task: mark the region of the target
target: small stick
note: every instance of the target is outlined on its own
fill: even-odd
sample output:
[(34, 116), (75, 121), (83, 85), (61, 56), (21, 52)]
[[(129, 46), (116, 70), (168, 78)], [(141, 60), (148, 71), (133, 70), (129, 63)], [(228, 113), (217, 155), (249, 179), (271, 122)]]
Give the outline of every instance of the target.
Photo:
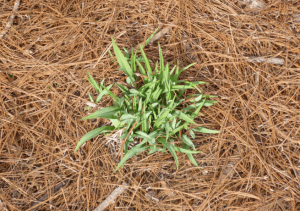
[(20, 4), (20, 0), (16, 0), (14, 4), (14, 7), (11, 15), (9, 20), (6, 25), (3, 32), (0, 35), (0, 39), (5, 36), (8, 31), (11, 27), (13, 21), (15, 17), (15, 15), (17, 11)]
[(295, 16), (294, 14), (295, 22), (300, 22), (300, 14), (296, 14)]
[(7, 211), (9, 210), (5, 208), (2, 201), (1, 200), (0, 198), (0, 207), (3, 211)]
[(262, 63), (264, 62), (272, 64), (276, 64), (283, 65), (284, 63), (284, 59), (280, 58), (272, 58), (256, 57), (244, 57), (249, 61), (255, 63)]
[(122, 186), (120, 186), (113, 191), (97, 208), (92, 211), (101, 211), (105, 210), (108, 206), (112, 204), (117, 197), (127, 188), (123, 186), (127, 186), (127, 183), (123, 183)]
[[(164, 35), (169, 32), (169, 31), (172, 27), (173, 26), (168, 26), (166, 27), (161, 30), (150, 39), (150, 41), (146, 44), (148, 45), (154, 42)], [(146, 47), (144, 46), (145, 42), (142, 43), (137, 45), (133, 48), (134, 51), (139, 49), (140, 47), (141, 46)], [(129, 53), (130, 56), (132, 52), (131, 51), (127, 53)]]

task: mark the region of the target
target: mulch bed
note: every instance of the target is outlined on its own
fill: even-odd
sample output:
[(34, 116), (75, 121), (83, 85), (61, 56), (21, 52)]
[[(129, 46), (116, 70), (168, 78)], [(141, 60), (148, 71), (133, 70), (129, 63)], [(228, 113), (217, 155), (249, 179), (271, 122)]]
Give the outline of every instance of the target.
[[(0, 1), (0, 32), (7, 31), (0, 39), (0, 209), (7, 210), (93, 210), (110, 195), (112, 191), (125, 181), (129, 186), (107, 210), (300, 210), (300, 22), (300, 5), (298, 1), (264, 1), (263, 8), (254, 8), (252, 0), (236, 1), (232, 0), (174, 1), (167, 0), (139, 1), (108, 0), (104, 1), (53, 1), (21, 0), (10, 28), (6, 30), (6, 26), (13, 12), (15, 1)], [(79, 121), (83, 117), (97, 109), (85, 110), (89, 92), (94, 95), (95, 91), (86, 79), (88, 70), (98, 82), (106, 78), (106, 85), (126, 80), (125, 76), (107, 52), (111, 47), (111, 37), (115, 39), (119, 47), (129, 48), (145, 41), (157, 27), (164, 31), (157, 41), (144, 48), (151, 61), (158, 61), (158, 41), (162, 47), (166, 61), (175, 63), (178, 59), (182, 67), (194, 62), (198, 63), (184, 73), (181, 78), (191, 81), (203, 80), (211, 84), (201, 86), (203, 93), (219, 96), (217, 105), (202, 110), (204, 115), (195, 120), (207, 128), (223, 131), (217, 135), (196, 134), (195, 146), (202, 152), (195, 157), (202, 171), (193, 166), (185, 154), (178, 154), (180, 165), (177, 171), (171, 154), (156, 153), (149, 155), (143, 153), (129, 160), (124, 167), (113, 173), (121, 157), (112, 156), (111, 150), (102, 136), (95, 138), (74, 154), (74, 150), (81, 137), (89, 131), (108, 122), (102, 119)], [(112, 103), (111, 98), (106, 97), (96, 106), (105, 107)], [(113, 93), (119, 94), (118, 87), (112, 87)], [(275, 57), (279, 63), (271, 63)]]

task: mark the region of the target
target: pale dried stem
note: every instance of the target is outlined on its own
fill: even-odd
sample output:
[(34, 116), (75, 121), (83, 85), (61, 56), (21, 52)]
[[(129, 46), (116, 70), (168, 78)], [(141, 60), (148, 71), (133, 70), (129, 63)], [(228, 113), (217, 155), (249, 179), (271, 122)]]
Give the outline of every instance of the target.
[(113, 203), (114, 203), (115, 199), (122, 193), (123, 193), (124, 190), (126, 190), (127, 183), (123, 183), (122, 186), (120, 186), (113, 191), (96, 209), (93, 210), (95, 211), (102, 211), (106, 209), (107, 207)]
[(9, 20), (6, 25), (3, 32), (0, 35), (0, 39), (5, 36), (10, 28), (11, 28), (13, 20), (14, 20), (16, 13), (20, 4), (20, 0), (16, 0), (14, 4), (14, 7), (11, 15)]

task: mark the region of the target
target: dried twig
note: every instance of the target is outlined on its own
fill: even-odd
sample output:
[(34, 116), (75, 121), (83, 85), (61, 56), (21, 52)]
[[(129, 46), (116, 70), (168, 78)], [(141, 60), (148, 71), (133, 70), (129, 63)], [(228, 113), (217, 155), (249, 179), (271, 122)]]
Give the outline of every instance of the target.
[[(164, 28), (154, 35), (150, 40), (147, 45), (148, 45), (154, 42), (163, 36), (167, 33), (168, 33), (172, 26), (168, 26)], [(145, 42), (144, 42), (140, 44), (139, 44), (134, 47), (134, 50), (137, 50), (141, 47), (139, 46), (144, 46), (145, 44)], [(131, 52), (128, 53), (131, 54)]]
[(0, 206), (1, 210), (6, 211), (8, 211), (8, 209), (4, 207), (3, 203), (0, 198)]
[(126, 189), (127, 183), (123, 183), (122, 186), (120, 186), (113, 191), (96, 209), (93, 210), (95, 211), (101, 211), (105, 210), (106, 206), (107, 207), (114, 202), (115, 199)]
[(243, 0), (242, 2), (245, 4), (247, 4), (247, 7), (251, 9), (261, 9), (265, 7), (265, 3), (263, 1), (259, 0)]
[(284, 59), (280, 58), (272, 58), (256, 57), (245, 57), (246, 59), (247, 60), (254, 63), (262, 63), (264, 62), (272, 64), (276, 64), (283, 65), (284, 63)]
[(94, 108), (98, 106), (96, 104), (91, 102), (87, 102), (86, 105), (87, 105)]
[(15, 17), (15, 15), (17, 11), (20, 4), (20, 0), (16, 0), (14, 6), (12, 13), (9, 20), (6, 25), (3, 32), (0, 35), (0, 39), (5, 36), (8, 31), (11, 27), (13, 21)]
[(296, 14), (295, 16), (294, 14), (295, 22), (300, 22), (300, 14)]
[(159, 38), (163, 36), (167, 33), (168, 33), (171, 28), (171, 26), (170, 26), (163, 28), (163, 29), (153, 36), (153, 38), (147, 43), (150, 44), (154, 42), (159, 39)]

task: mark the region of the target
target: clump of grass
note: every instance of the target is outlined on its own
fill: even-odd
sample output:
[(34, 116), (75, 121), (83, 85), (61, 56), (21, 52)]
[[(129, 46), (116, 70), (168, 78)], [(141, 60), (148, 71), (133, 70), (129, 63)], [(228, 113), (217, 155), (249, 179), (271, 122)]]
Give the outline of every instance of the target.
[[(212, 134), (219, 133), (219, 131), (207, 129), (198, 125), (194, 120), (198, 116), (200, 111), (203, 106), (211, 106), (216, 102), (208, 99), (217, 96), (203, 95), (197, 85), (208, 84), (202, 81), (192, 82), (179, 80), (180, 74), (187, 69), (196, 63), (191, 64), (180, 70), (178, 63), (172, 69), (169, 64), (164, 64), (163, 54), (159, 45), (159, 53), (160, 61), (156, 62), (155, 69), (151, 68), (149, 59), (147, 58), (142, 46), (140, 46), (141, 58), (137, 57), (137, 52), (133, 53), (133, 49), (130, 57), (127, 50), (125, 50), (125, 57), (113, 39), (114, 52), (121, 69), (128, 76), (126, 80), (127, 84), (134, 88), (129, 88), (120, 84), (116, 84), (123, 93), (123, 97), (118, 97), (110, 91), (112, 84), (107, 87), (104, 86), (104, 79), (100, 84), (96, 82), (90, 74), (88, 79), (99, 94), (95, 102), (90, 94), (90, 100), (97, 103), (106, 95), (110, 95), (114, 100), (114, 106), (103, 108), (84, 118), (82, 120), (98, 118), (105, 118), (111, 120), (112, 126), (103, 126), (95, 129), (84, 135), (77, 145), (75, 152), (84, 143), (97, 135), (124, 128), (124, 132), (119, 138), (123, 140), (123, 148), (125, 155), (118, 165), (116, 170), (125, 164), (128, 159), (142, 152), (146, 151), (150, 154), (156, 152), (167, 152), (166, 149), (173, 155), (177, 169), (179, 165), (176, 152), (185, 153), (194, 165), (198, 167), (197, 163), (192, 154), (201, 153), (195, 147), (191, 139), (195, 139), (195, 132), (208, 133)], [(200, 93), (188, 96), (185, 100), (183, 94), (186, 89), (196, 89)], [(142, 142), (129, 149), (130, 144), (138, 137)], [(177, 144), (180, 139), (180, 144), (175, 145), (175, 140)]]

